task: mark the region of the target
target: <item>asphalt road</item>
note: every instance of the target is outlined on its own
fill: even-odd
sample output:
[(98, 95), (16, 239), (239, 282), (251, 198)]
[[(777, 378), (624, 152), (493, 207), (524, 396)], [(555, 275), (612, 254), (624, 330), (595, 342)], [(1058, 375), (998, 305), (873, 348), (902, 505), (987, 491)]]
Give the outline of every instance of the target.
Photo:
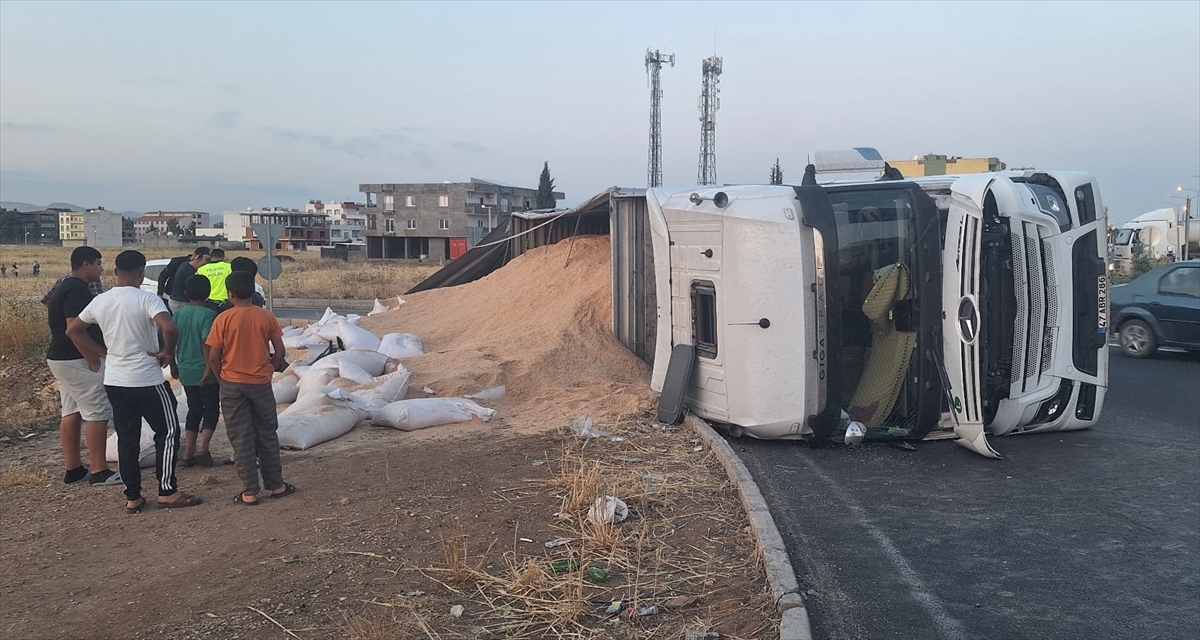
[[(319, 308), (288, 308), (280, 306), (276, 306), (273, 311), (277, 318), (315, 321), (320, 319), (323, 315), (325, 311), (325, 307)], [(366, 315), (367, 312), (363, 310), (344, 309), (334, 308), (333, 311), (338, 314), (343, 316), (353, 314)]]
[(790, 553), (817, 639), (1192, 639), (1200, 636), (1200, 356), (1168, 353), (1147, 362), (1128, 359), (1112, 351), (1109, 392), (1099, 424), (1089, 431), (992, 438), (1004, 460), (986, 460), (948, 441), (919, 443), (916, 453), (874, 444), (855, 449), (838, 446), (813, 450), (791, 443), (737, 440), (732, 443), (763, 490)]

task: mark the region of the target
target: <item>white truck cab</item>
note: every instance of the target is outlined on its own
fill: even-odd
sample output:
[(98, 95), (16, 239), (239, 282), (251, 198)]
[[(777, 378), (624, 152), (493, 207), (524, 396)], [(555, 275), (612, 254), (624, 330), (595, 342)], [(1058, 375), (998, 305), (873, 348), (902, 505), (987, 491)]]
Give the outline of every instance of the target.
[(795, 186), (701, 187), (694, 191), (649, 190), (646, 197), (653, 247), (658, 320), (652, 388), (662, 390), (673, 345), (693, 344), (696, 354), (684, 404), (703, 418), (754, 437), (822, 441), (839, 439), (851, 419), (865, 425), (868, 437), (919, 439), (953, 431), (961, 444), (983, 455), (997, 458), (985, 435), (1087, 427), (1097, 420), (1107, 383), (1105, 221), (1095, 180), (1083, 173), (1011, 172), (915, 179), (860, 180)]

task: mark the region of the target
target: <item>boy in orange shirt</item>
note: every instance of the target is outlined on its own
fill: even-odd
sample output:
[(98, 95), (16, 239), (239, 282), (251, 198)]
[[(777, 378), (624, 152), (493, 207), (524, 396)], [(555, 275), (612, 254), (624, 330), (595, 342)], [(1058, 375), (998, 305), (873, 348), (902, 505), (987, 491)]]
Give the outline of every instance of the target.
[[(284, 350), (281, 327), (271, 312), (253, 305), (254, 276), (244, 272), (233, 272), (226, 278), (225, 283), (233, 307), (218, 316), (205, 343), (209, 347), (208, 364), (210, 371), (219, 379), (221, 411), (224, 416), (227, 434), (233, 449), (236, 468), (244, 487), (234, 501), (245, 506), (258, 505), (260, 488), (265, 488), (272, 499), (295, 493), (296, 488), (284, 482), (277, 431), (277, 409), (271, 384), (273, 371), (283, 366)], [(274, 348), (274, 355), (268, 349), (268, 344)], [(262, 487), (258, 484), (261, 472)]]

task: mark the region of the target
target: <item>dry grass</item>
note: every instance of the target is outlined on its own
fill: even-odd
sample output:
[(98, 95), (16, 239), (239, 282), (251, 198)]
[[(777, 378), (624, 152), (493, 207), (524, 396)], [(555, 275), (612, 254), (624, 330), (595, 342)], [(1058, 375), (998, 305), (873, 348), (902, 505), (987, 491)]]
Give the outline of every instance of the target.
[(36, 300), (24, 299), (1, 296), (0, 301), (0, 357), (39, 358), (44, 356), (50, 337), (45, 308)]
[[(626, 606), (621, 616), (642, 630), (636, 637), (675, 637), (681, 628), (712, 628), (708, 621), (722, 618), (721, 611), (743, 610), (748, 600), (760, 606), (762, 625), (745, 638), (771, 636), (778, 622), (767, 594), (728, 593), (726, 586), (762, 572), (759, 553), (724, 553), (725, 549), (745, 547), (748, 522), (722, 471), (708, 452), (696, 453), (689, 434), (672, 433), (673, 444), (664, 446), (654, 430), (675, 430), (629, 420), (618, 428), (607, 424), (604, 429), (627, 436), (617, 456), (607, 441), (572, 442), (564, 449), (558, 473), (542, 487), (561, 500), (556, 533), (572, 542), (534, 555), (519, 549), (516, 540), (499, 562), (487, 564), (488, 551), (472, 557), (461, 535), (441, 536), (444, 564), (415, 568), (470, 604), (474, 621), (493, 638), (590, 638), (602, 636), (609, 617), (602, 612), (613, 598), (621, 598)], [(587, 512), (597, 499), (609, 495), (620, 496), (630, 507), (630, 517), (623, 523), (592, 523)], [(689, 610), (670, 610), (666, 603), (677, 596), (697, 596), (704, 605), (691, 606)], [(630, 618), (628, 613), (650, 605), (660, 606), (659, 615)], [(383, 630), (395, 637), (425, 637), (395, 626)], [(588, 569), (604, 570), (608, 579), (593, 583)], [(389, 607), (413, 606), (397, 601), (379, 604)], [(645, 473), (650, 459), (658, 473)], [(685, 538), (677, 534), (686, 527), (691, 534)]]
[(12, 465), (5, 469), (0, 478), (0, 485), (6, 489), (40, 487), (46, 485), (49, 481), (49, 475), (45, 469), (29, 469), (21, 465)]

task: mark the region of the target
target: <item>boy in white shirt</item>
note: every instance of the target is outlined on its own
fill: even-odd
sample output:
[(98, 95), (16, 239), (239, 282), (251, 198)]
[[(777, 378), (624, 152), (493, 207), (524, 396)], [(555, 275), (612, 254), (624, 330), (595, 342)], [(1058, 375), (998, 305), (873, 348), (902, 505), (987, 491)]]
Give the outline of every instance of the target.
[[(177, 508), (199, 505), (203, 500), (178, 490), (175, 473), (181, 433), (176, 411), (177, 402), (162, 372), (162, 367), (169, 366), (173, 376), (177, 376), (174, 355), (177, 330), (164, 303), (155, 294), (139, 289), (144, 279), (146, 259), (139, 251), (124, 251), (115, 258), (117, 286), (95, 298), (70, 323), (66, 332), (93, 370), (98, 372), (101, 358), (105, 358), (104, 385), (113, 409), (113, 422), (118, 438), (119, 468), (125, 488), (127, 513), (139, 513), (146, 503), (141, 491), (141, 473), (138, 460), (142, 418), (154, 432), (157, 477), (159, 482), (157, 503), (160, 508)], [(86, 333), (90, 325), (99, 325), (105, 338), (105, 346), (100, 346)], [(162, 331), (164, 348), (158, 351), (158, 330)]]

